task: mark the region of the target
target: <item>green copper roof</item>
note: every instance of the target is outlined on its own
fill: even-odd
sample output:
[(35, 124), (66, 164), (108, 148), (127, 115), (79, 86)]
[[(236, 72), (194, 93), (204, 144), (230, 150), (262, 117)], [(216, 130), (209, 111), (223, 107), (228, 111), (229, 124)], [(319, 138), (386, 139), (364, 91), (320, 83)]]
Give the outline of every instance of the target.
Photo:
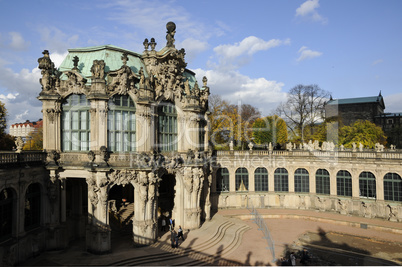
[(330, 100), (325, 104), (330, 105), (351, 104), (366, 103), (371, 103), (380, 102), (381, 105), (384, 106), (383, 98), (380, 94), (379, 96), (363, 97), (356, 98), (352, 98), (336, 99)]
[(105, 72), (117, 70), (121, 68), (123, 64), (121, 57), (122, 57), (123, 53), (127, 53), (129, 59), (127, 64), (137, 75), (141, 67), (143, 67), (146, 78), (148, 75), (146, 72), (145, 67), (143, 63), (139, 54), (128, 50), (111, 45), (106, 45), (102, 46), (97, 46), (81, 48), (69, 49), (68, 54), (60, 66), (58, 71), (64, 71), (71, 70), (74, 66), (73, 59), (76, 55), (79, 59), (78, 68), (84, 77), (88, 78), (92, 76), (91, 69), (94, 60), (104, 60), (105, 64)]
[[(149, 76), (143, 63), (141, 55), (132, 51), (111, 45), (105, 45), (103, 46), (98, 46), (79, 48), (69, 49), (68, 54), (59, 67), (59, 71), (67, 71), (73, 69), (74, 66), (73, 59), (76, 55), (79, 59), (78, 68), (82, 76), (88, 79), (87, 85), (91, 83), (90, 77), (92, 76), (91, 69), (94, 60), (104, 60), (105, 64), (105, 72), (114, 71), (120, 69), (123, 64), (122, 58), (123, 53), (127, 53), (128, 59), (127, 64), (137, 75), (141, 67), (143, 67), (145, 77)], [(182, 75), (189, 80), (190, 88), (194, 88), (196, 80), (195, 75), (190, 69), (186, 69)], [(67, 77), (63, 74), (60, 79), (67, 79)]]

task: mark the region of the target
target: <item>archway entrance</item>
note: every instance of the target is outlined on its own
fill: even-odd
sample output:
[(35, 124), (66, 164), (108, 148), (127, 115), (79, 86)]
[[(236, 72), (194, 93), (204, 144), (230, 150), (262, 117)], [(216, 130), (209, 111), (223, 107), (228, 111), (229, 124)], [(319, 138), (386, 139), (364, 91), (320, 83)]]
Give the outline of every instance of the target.
[(161, 177), (162, 181), (160, 182), (159, 191), (158, 204), (159, 210), (158, 210), (160, 214), (158, 214), (158, 215), (166, 217), (167, 219), (171, 218), (172, 214), (172, 211), (174, 207), (175, 188), (176, 182), (175, 175), (171, 174), (165, 174)]
[(87, 219), (88, 221), (88, 187), (85, 178), (69, 178), (65, 180), (66, 203), (66, 221), (68, 229), (68, 237), (69, 241), (76, 239), (85, 238)]
[[(132, 219), (134, 216), (134, 187), (130, 184), (125, 185), (113, 185), (110, 189), (108, 194), (109, 216), (109, 224), (112, 230), (112, 235), (118, 234), (120, 237), (120, 234), (132, 233)], [(127, 235), (130, 237), (132, 235)]]

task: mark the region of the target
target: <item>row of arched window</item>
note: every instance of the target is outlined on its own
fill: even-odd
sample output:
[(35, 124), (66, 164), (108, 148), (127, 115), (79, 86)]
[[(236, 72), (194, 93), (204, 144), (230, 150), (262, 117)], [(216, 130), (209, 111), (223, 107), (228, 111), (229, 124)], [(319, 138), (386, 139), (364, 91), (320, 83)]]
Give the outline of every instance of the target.
[[(395, 201), (402, 201), (402, 181), (401, 176), (396, 173), (387, 173), (384, 177), (384, 200)], [(364, 171), (359, 174), (359, 183), (360, 197), (372, 198), (376, 198), (376, 179), (373, 173)], [(337, 172), (336, 179), (337, 195), (351, 197), (352, 195), (352, 176), (347, 170), (341, 170)], [(315, 174), (316, 194), (330, 195), (330, 173), (325, 169), (318, 169)], [(298, 168), (294, 174), (294, 191), (301, 193), (309, 193), (310, 176), (307, 170), (303, 168)], [(274, 192), (289, 192), (289, 186), (288, 171), (284, 168), (277, 168), (274, 172)], [(261, 192), (268, 192), (268, 173), (267, 169), (263, 167), (258, 167), (254, 173), (254, 182), (255, 186), (254, 191)], [(235, 173), (235, 191), (249, 191), (249, 177), (248, 170), (242, 167), (237, 169)], [(229, 182), (229, 172), (227, 168), (218, 168), (216, 175), (216, 188), (217, 192), (226, 192), (230, 191)]]
[[(17, 195), (15, 191), (11, 188), (5, 188), (0, 193), (0, 241), (4, 240), (11, 237), (13, 232), (13, 228), (16, 224), (15, 210), (17, 209)], [(34, 183), (29, 186), (25, 194), (24, 224), (24, 230), (28, 231), (35, 228), (40, 226), (41, 206), (41, 188), (38, 183)]]
[[(130, 96), (126, 95), (115, 95), (108, 102), (107, 127), (108, 147), (109, 151), (120, 152), (127, 152), (136, 151), (136, 108), (134, 103)], [(66, 98), (62, 106), (62, 151), (88, 151), (90, 143), (90, 104), (85, 95), (81, 95), (73, 94)], [(158, 113), (158, 143), (162, 151), (177, 151), (177, 137), (178, 133), (177, 126), (177, 113), (175, 105), (171, 103), (163, 103), (159, 106)]]

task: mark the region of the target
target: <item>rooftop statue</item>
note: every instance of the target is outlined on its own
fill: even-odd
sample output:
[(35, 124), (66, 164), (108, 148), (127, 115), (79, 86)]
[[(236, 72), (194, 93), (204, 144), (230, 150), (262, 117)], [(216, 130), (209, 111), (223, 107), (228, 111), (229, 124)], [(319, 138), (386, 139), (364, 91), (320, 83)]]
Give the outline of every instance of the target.
[(176, 26), (174, 22), (168, 22), (166, 25), (167, 33), (166, 37), (167, 41), (166, 47), (171, 47), (175, 48), (174, 42), (175, 42), (174, 36), (176, 32)]

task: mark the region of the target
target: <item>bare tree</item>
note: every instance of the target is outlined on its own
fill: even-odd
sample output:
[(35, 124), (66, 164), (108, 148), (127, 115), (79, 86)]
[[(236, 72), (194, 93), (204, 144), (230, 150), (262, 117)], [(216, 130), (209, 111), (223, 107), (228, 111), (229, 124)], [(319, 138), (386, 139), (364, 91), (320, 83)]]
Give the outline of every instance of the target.
[(324, 105), (330, 95), (330, 92), (323, 90), (317, 85), (303, 85), (299, 84), (291, 89), (288, 94), (288, 98), (286, 102), (280, 104), (276, 111), (287, 120), (287, 124), (291, 132), (296, 136), (300, 136), (302, 141), (304, 141), (304, 131), (306, 127), (313, 127), (316, 123), (324, 118)]

